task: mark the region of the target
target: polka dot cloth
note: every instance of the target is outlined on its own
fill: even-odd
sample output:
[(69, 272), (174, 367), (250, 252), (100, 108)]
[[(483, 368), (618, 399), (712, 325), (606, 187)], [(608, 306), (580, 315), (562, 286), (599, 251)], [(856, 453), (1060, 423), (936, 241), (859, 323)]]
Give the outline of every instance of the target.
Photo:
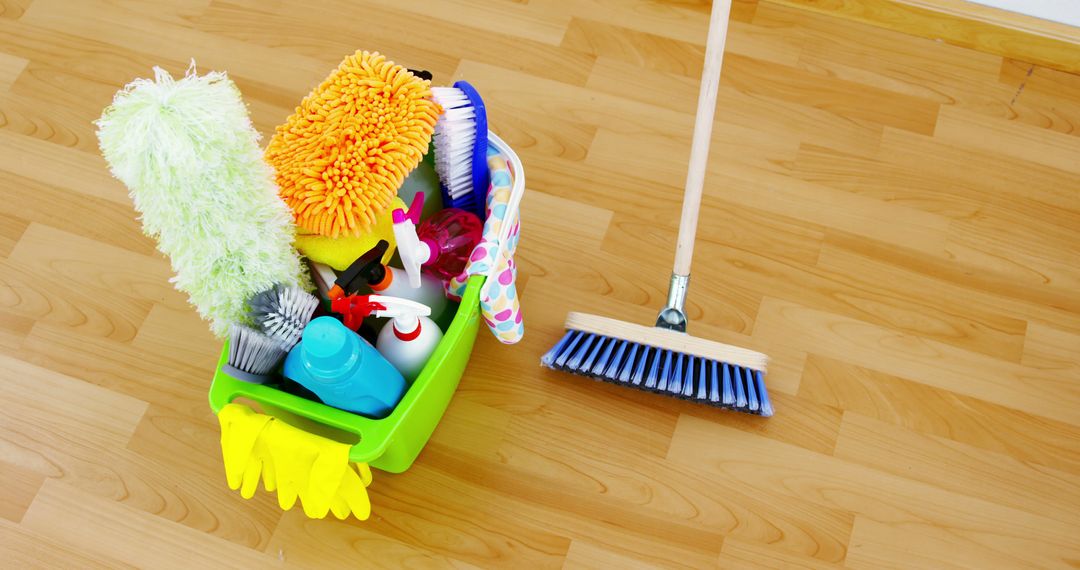
[(507, 211), (513, 184), (513, 173), (507, 160), (494, 148), (489, 146), (487, 153), (488, 164), (491, 172), (491, 182), (486, 203), (487, 213), (482, 240), (473, 251), (472, 255), (463, 273), (449, 282), (447, 292), (451, 298), (460, 299), (469, 277), (476, 274), (486, 275), (494, 263), (496, 268), (495, 276), (486, 282), (480, 296), (481, 315), (494, 335), (504, 344), (515, 344), (522, 338), (524, 331), (520, 302), (516, 289), (516, 267), (513, 257), (520, 235), (520, 222), (516, 221), (505, 244), (498, 244), (498, 235), (503, 223), (508, 219), (517, 217)]

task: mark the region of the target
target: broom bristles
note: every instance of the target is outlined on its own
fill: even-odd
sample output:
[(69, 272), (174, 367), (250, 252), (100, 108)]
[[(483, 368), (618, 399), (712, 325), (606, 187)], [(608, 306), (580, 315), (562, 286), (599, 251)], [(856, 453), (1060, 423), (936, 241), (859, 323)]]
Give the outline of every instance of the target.
[(763, 381), (768, 358), (763, 354), (743, 348), (693, 337), (687, 334), (579, 313), (571, 313), (567, 319), (565, 336), (540, 360), (543, 366), (647, 391), (763, 416), (772, 416), (773, 410)]
[(704, 358), (712, 359), (763, 372), (767, 369), (768, 358), (765, 354), (740, 347), (699, 338), (687, 334), (650, 326), (645, 326), (600, 316), (574, 312), (567, 315), (565, 328), (583, 331), (600, 335), (625, 339), (642, 344)]

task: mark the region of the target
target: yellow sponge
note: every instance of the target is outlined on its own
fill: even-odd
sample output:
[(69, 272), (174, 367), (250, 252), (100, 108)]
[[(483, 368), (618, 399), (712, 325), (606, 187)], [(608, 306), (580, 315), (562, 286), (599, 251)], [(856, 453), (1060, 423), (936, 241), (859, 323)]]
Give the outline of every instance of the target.
[(343, 271), (359, 257), (370, 250), (381, 240), (389, 242), (390, 246), (382, 260), (384, 264), (389, 262), (396, 248), (396, 241), (394, 237), (391, 211), (395, 209), (408, 210), (405, 204), (400, 198), (394, 197), (386, 211), (377, 216), (370, 232), (358, 237), (343, 235), (335, 238), (314, 234), (297, 234), (294, 246), (306, 257), (312, 261), (327, 265), (338, 271)]

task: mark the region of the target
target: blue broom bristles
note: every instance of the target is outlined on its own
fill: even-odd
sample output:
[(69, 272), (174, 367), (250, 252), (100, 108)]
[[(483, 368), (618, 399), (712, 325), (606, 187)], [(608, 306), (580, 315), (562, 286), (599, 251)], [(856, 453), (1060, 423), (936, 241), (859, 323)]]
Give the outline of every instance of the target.
[(764, 416), (773, 416), (773, 409), (767, 394), (762, 371), (640, 344), (629, 341), (576, 330), (568, 330), (555, 346), (541, 358), (541, 364), (552, 369), (570, 372), (613, 383), (732, 410)]

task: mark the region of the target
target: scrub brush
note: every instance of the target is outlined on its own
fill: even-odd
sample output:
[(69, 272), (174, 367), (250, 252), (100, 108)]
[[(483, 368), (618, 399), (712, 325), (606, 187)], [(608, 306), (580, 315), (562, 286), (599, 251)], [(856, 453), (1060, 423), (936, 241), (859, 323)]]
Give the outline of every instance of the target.
[(269, 337), (278, 341), (287, 349), (291, 349), (300, 339), (304, 328), (310, 320), (319, 302), (317, 298), (298, 287), (277, 285), (273, 288), (259, 293), (249, 301), (249, 315), (258, 328)]
[(712, 10), (679, 231), (667, 303), (659, 314), (654, 328), (597, 316), (569, 313), (566, 323), (567, 334), (540, 360), (544, 366), (647, 391), (763, 416), (774, 415), (764, 382), (768, 356), (750, 350), (694, 337), (686, 334), (687, 321), (684, 308), (698, 216), (702, 194), (731, 0), (714, 0)]
[(222, 366), (222, 371), (236, 379), (255, 384), (263, 384), (272, 377), (272, 373), (285, 357), (288, 349), (282, 342), (250, 327), (235, 324), (230, 327), (229, 351), (226, 364)]
[(444, 109), (435, 126), (434, 136), (435, 168), (442, 184), (444, 208), (461, 208), (477, 215), (481, 220), (485, 219), (485, 204), (490, 181), (490, 174), (487, 164), (487, 121), (485, 105), (474, 87), (466, 81), (458, 81), (451, 87), (432, 87), (432, 99)]

